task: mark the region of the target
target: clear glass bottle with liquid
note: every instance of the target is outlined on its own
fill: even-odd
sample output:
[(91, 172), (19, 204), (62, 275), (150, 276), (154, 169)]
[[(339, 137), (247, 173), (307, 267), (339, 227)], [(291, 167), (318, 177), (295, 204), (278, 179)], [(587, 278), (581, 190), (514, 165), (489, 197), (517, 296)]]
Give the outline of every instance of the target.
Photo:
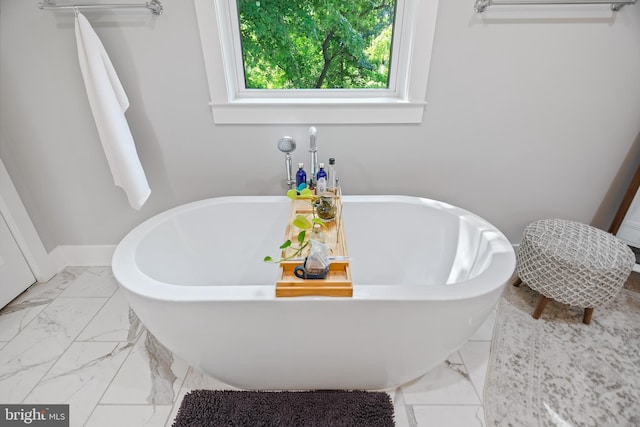
[(335, 163), (335, 158), (330, 158), (329, 160), (328, 173), (328, 178), (327, 185), (329, 189), (335, 189), (337, 186), (336, 172)]
[(310, 239), (316, 240), (317, 241), (321, 243), (325, 243), (325, 237), (320, 224), (314, 224), (311, 233)]

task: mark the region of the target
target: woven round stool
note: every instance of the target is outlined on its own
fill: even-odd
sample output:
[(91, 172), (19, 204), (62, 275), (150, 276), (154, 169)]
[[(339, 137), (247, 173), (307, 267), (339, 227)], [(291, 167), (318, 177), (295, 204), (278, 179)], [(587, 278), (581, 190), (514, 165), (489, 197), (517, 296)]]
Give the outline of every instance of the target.
[(635, 257), (631, 249), (613, 235), (591, 226), (573, 221), (557, 219), (543, 219), (530, 224), (524, 229), (523, 240), (517, 251), (517, 269), (518, 281), (513, 285), (518, 286), (523, 282), (532, 289), (540, 293), (541, 297), (533, 315), (535, 319), (539, 318), (548, 302), (548, 298), (572, 306), (585, 308), (583, 322), (589, 325), (594, 307), (605, 304), (616, 296), (629, 276), (635, 263)]

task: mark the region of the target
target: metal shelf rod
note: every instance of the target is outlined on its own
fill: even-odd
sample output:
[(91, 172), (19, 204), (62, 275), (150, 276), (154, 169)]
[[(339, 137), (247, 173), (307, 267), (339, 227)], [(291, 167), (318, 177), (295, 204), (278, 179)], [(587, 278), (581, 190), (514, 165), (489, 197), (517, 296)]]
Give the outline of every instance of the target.
[(84, 4), (62, 5), (56, 5), (53, 0), (45, 0), (44, 2), (38, 3), (38, 7), (44, 10), (67, 9), (99, 9), (134, 8), (146, 8), (156, 15), (161, 15), (163, 11), (163, 5), (157, 0), (152, 0), (144, 4)]
[(482, 13), (488, 7), (493, 5), (500, 6), (505, 5), (509, 6), (514, 5), (586, 5), (609, 4), (611, 5), (611, 10), (615, 12), (619, 11), (624, 5), (636, 4), (636, 0), (613, 1), (599, 0), (577, 0), (573, 1), (569, 0), (529, 0), (525, 1), (499, 0), (476, 0), (474, 8), (477, 13)]

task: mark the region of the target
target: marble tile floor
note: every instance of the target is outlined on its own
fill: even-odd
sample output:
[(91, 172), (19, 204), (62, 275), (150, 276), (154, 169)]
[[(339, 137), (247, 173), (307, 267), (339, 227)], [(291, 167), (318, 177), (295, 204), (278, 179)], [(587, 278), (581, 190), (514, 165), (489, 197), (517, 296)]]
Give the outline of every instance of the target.
[[(49, 404), (64, 403), (70, 405), (70, 426), (171, 426), (184, 395), (192, 389), (217, 389), (232, 388), (190, 366), (173, 355), (150, 335), (129, 309), (109, 267), (68, 267), (48, 282), (34, 285), (0, 311), (0, 403)], [(420, 378), (390, 393), (394, 401), (397, 427), (472, 427), (485, 425), (482, 398), (495, 316), (491, 316), (470, 341), (439, 366)]]

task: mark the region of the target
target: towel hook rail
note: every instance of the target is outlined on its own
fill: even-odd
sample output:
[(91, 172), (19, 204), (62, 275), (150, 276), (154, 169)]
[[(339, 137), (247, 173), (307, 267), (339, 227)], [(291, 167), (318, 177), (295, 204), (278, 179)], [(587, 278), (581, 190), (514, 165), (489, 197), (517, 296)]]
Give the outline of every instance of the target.
[(57, 5), (54, 0), (45, 0), (42, 2), (38, 3), (38, 7), (43, 10), (64, 9), (72, 9), (77, 10), (78, 8), (89, 9), (100, 9), (123, 8), (147, 8), (155, 15), (161, 15), (163, 12), (163, 7), (159, 0), (152, 0), (144, 4), (84, 4), (62, 5)]
[(536, 0), (519, 1), (502, 0), (476, 0), (474, 8), (477, 13), (483, 13), (487, 7), (493, 5), (583, 5), (606, 4), (610, 4), (612, 11), (617, 12), (625, 5), (635, 4), (637, 0), (623, 0), (619, 1), (613, 0)]

